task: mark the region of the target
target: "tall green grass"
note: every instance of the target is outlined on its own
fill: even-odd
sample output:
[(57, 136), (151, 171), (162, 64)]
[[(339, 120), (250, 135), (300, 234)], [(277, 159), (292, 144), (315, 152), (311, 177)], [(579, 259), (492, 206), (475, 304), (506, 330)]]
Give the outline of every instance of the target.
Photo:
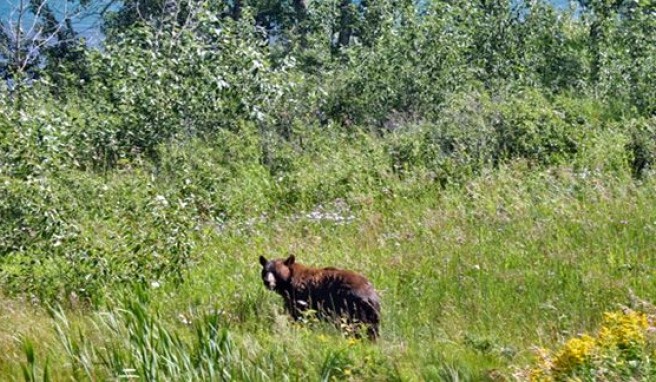
[[(575, 334), (596, 327), (604, 312), (629, 302), (629, 290), (650, 301), (656, 297), (656, 284), (653, 280), (656, 212), (653, 180), (631, 182), (628, 173), (559, 167), (534, 172), (521, 160), (492, 172), (486, 172), (461, 186), (430, 189), (410, 197), (400, 195), (363, 201), (348, 221), (321, 220), (307, 214), (281, 214), (252, 221), (228, 223), (219, 231), (212, 224), (203, 227), (182, 287), (165, 281), (140, 291), (115, 292), (107, 307), (97, 312), (55, 310), (51, 319), (34, 315), (38, 334), (21, 337), (25, 352), (17, 341), (3, 340), (2, 372), (20, 379), (18, 363), (38, 378), (48, 377), (99, 380), (131, 376), (143, 380), (346, 380), (478, 380), (503, 375), (509, 376), (530, 362), (533, 346), (552, 346)], [(295, 253), (300, 262), (317, 266), (331, 265), (357, 270), (367, 275), (381, 292), (383, 306), (382, 339), (375, 344), (343, 338), (336, 329), (319, 323), (292, 324), (284, 314), (279, 298), (261, 286), (257, 261), (258, 254), (280, 257)]]

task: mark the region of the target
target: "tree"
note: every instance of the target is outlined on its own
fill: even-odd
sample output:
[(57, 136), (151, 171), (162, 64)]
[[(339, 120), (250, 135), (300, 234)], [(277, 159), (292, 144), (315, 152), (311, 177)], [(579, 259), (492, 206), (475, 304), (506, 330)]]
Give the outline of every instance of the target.
[(139, 23), (148, 23), (152, 21), (160, 21), (167, 20), (176, 22), (180, 25), (184, 25), (185, 21), (188, 18), (193, 1), (183, 0), (146, 0), (142, 1), (138, 0), (125, 0), (119, 9), (109, 13), (106, 18), (103, 30), (107, 35), (109, 39), (113, 39), (116, 32), (121, 32), (126, 30)]
[(47, 72), (56, 72), (58, 67), (66, 62), (79, 62), (82, 58), (82, 52), (86, 46), (85, 38), (74, 30), (74, 21), (93, 16), (85, 10), (91, 9), (89, 0), (78, 3), (66, 2), (61, 9), (55, 8), (46, 0), (20, 0), (11, 11), (0, 17), (0, 76), (14, 89), (25, 83), (38, 78)]

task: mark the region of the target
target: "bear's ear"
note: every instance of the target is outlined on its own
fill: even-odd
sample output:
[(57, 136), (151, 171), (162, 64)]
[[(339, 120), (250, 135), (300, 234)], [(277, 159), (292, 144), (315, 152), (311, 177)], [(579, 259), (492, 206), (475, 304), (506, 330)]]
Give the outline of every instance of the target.
[(295, 256), (293, 255), (291, 255), (283, 262), (285, 266), (289, 267), (293, 265), (295, 262)]
[(267, 260), (264, 256), (260, 256), (259, 259), (260, 264), (263, 266), (265, 266), (266, 265), (268, 261)]

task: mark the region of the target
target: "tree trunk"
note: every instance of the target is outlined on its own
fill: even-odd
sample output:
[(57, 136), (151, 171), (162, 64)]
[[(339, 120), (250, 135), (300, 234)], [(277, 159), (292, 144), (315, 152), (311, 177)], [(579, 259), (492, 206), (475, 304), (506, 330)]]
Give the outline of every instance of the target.
[(293, 3), (296, 19), (296, 24), (298, 25), (298, 29), (300, 37), (300, 44), (302, 48), (307, 48), (307, 38), (306, 40), (307, 30), (306, 20), (307, 14), (307, 0), (294, 0)]
[(294, 8), (297, 18), (299, 21), (303, 21), (305, 18), (307, 14), (307, 0), (294, 0), (293, 3)]
[(232, 7), (231, 13), (231, 17), (235, 20), (239, 20), (241, 17), (243, 5), (242, 0), (234, 0), (234, 3)]
[(340, 21), (339, 25), (338, 46), (340, 48), (348, 45), (351, 37), (352, 31), (352, 26), (351, 24), (352, 20), (351, 13), (350, 0), (343, 0), (340, 4)]
[(591, 82), (594, 84), (598, 83), (599, 79), (599, 74), (601, 66), (601, 45), (605, 38), (603, 29), (602, 20), (595, 20), (591, 25), (589, 34), (591, 54), (591, 69), (590, 67)]

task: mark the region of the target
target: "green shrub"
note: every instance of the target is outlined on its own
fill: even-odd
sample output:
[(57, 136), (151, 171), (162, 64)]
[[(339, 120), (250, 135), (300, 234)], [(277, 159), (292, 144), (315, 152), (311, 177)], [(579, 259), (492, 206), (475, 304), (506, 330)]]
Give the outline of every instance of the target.
[(499, 105), (500, 115), (494, 126), (498, 137), (499, 147), (497, 155), (499, 159), (516, 158), (526, 158), (545, 165), (562, 163), (577, 153), (580, 142), (585, 135), (585, 130), (576, 122), (567, 120), (566, 115), (557, 109), (545, 98), (540, 94), (530, 91), (524, 91)]
[(72, 201), (52, 178), (44, 176), (35, 178), (31, 177), (25, 180), (2, 176), (0, 180), (0, 258), (6, 257), (17, 251), (21, 251), (31, 247), (41, 247), (46, 251), (70, 240), (74, 240), (79, 231), (72, 212), (74, 205)]
[(632, 156), (630, 164), (634, 176), (641, 179), (649, 170), (653, 170), (652, 166), (656, 163), (656, 117), (649, 119), (641, 119), (629, 121), (627, 129), (630, 137), (630, 141), (626, 147)]
[(136, 176), (124, 182), (106, 183), (93, 176), (85, 177), (78, 173), (72, 174), (58, 173), (59, 181), (48, 178), (25, 182), (18, 180), (3, 182), (2, 214), (3, 218), (2, 254), (0, 261), (2, 268), (1, 279), (7, 292), (28, 294), (46, 300), (65, 300), (72, 296), (89, 301), (102, 300), (107, 287), (134, 283), (147, 285), (164, 281), (181, 282), (189, 261), (197, 220), (189, 202), (169, 189), (160, 189)]
[(399, 127), (386, 138), (392, 166), (397, 173), (410, 172), (419, 168), (426, 169), (432, 173), (433, 178), (443, 183), (467, 179), (486, 167), (498, 165), (513, 159), (522, 158), (539, 165), (550, 165), (562, 163), (573, 158), (586, 138), (588, 126), (585, 113), (577, 113), (549, 101), (539, 93), (528, 91), (507, 96), (497, 95), (496, 103), (484, 92), (472, 91), (451, 95), (440, 109), (436, 122), (416, 122)]
[(254, 121), (264, 124), (269, 122), (273, 107), (291, 85), (284, 73), (288, 66), (282, 65), (277, 69), (270, 67), (267, 50), (260, 34), (251, 27), (249, 18), (238, 22), (218, 18), (214, 13), (207, 10), (194, 14), (188, 28), (173, 24), (139, 25), (125, 31), (105, 46), (104, 50), (89, 52), (90, 83), (75, 97), (69, 97), (69, 103), (79, 103), (80, 113), (77, 117), (86, 122), (85, 130), (76, 131), (75, 139), (94, 155), (90, 158), (97, 167), (115, 166), (121, 159), (138, 157), (157, 158), (158, 146), (174, 137), (193, 137), (216, 133), (222, 129), (238, 129), (241, 121)]

